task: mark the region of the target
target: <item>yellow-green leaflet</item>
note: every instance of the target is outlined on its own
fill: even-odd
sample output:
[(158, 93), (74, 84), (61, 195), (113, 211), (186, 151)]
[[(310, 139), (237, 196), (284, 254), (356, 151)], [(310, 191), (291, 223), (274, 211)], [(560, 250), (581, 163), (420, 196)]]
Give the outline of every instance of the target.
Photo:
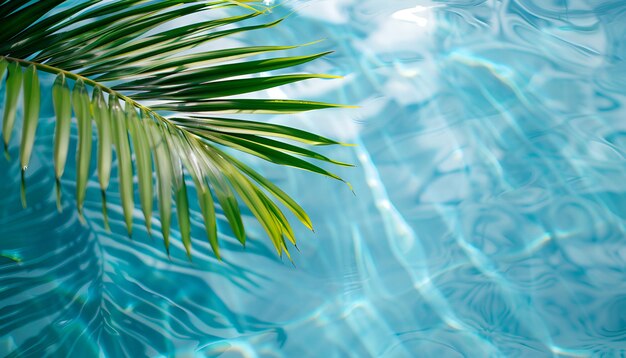
[(226, 154), (225, 152), (219, 150), (219, 155), (231, 162), (240, 170), (258, 183), (270, 193), (283, 203), (308, 229), (313, 230), (313, 226), (309, 217), (304, 210), (304, 209), (283, 191), (270, 181), (246, 165), (235, 158)]
[(98, 133), (98, 165), (97, 167), (100, 186), (103, 191), (107, 189), (109, 184), (112, 161), (112, 144), (111, 121), (109, 108), (107, 106), (102, 91), (96, 87), (93, 92), (92, 101), (92, 106)]
[(92, 135), (92, 128), (90, 104), (88, 93), (82, 80), (80, 80), (75, 83), (72, 95), (72, 101), (78, 124), (78, 132), (77, 165), (77, 175), (76, 179), (77, 183), (77, 205), (79, 213), (82, 215), (82, 208), (85, 196), (87, 182), (89, 175), (89, 166), (91, 157)]
[(171, 222), (171, 211), (172, 200), (171, 196), (172, 180), (172, 167), (170, 154), (167, 142), (163, 138), (156, 124), (151, 120), (147, 120), (147, 130), (150, 135), (149, 137), (154, 153), (154, 158), (157, 174), (157, 190), (161, 227), (161, 231), (163, 235), (166, 250), (169, 256), (169, 234)]
[[(176, 187), (176, 209), (179, 225), (182, 240), (187, 256), (191, 261), (191, 247), (190, 224), (189, 207), (186, 186), (183, 176), (180, 181), (180, 186)], [(180, 172), (182, 176), (182, 169)]]
[(207, 185), (202, 185), (196, 181), (196, 189), (201, 210), (207, 234), (208, 240), (215, 255), (220, 261), (221, 259), (218, 242), (215, 209), (211, 191)]
[(182, 241), (189, 259), (191, 260), (191, 247), (190, 226), (190, 222), (188, 200), (184, 175), (182, 164), (182, 159), (179, 154), (185, 155), (177, 134), (169, 132), (169, 135), (167, 136), (169, 147), (173, 149), (170, 153), (172, 160), (172, 170), (174, 181), (174, 186), (176, 205), (176, 209)]
[(14, 124), (20, 90), (21, 90), (23, 73), (19, 63), (11, 62), (8, 66), (7, 88), (6, 89), (2, 131), (4, 144), (5, 154), (8, 159), (8, 146), (11, 136)]
[(70, 136), (71, 114), (70, 90), (66, 80), (65, 75), (61, 73), (56, 78), (52, 88), (53, 104), (56, 117), (56, 121), (54, 139), (54, 160), (56, 183), (57, 210), (62, 211), (61, 202), (60, 179), (64, 172), (66, 162)]
[(20, 156), (20, 162), (22, 170), (25, 170), (28, 166), (31, 154), (38, 122), (40, 103), (40, 90), (36, 66), (30, 65), (27, 69), (24, 75), (24, 121), (22, 130), (22, 134)]
[(31, 65), (27, 69), (24, 76), (24, 118), (20, 150), (20, 162), (22, 170), (21, 192), (22, 198), (22, 205), (26, 208), (25, 186), (24, 173), (28, 166), (34, 142), (39, 117), (40, 105), (40, 89), (36, 66)]
[[(271, 215), (271, 202), (262, 191), (257, 188), (246, 178), (240, 173), (229, 163), (216, 153), (207, 150), (215, 165), (219, 166), (223, 174), (229, 179), (235, 190), (239, 193), (241, 198), (261, 224), (271, 240), (279, 256), (282, 256), (283, 248), (288, 255), (287, 247), (283, 244), (282, 234), (283, 235), (283, 228), (276, 218)], [(288, 228), (287, 233), (292, 229)]]
[[(217, 259), (221, 261), (217, 233), (217, 227), (215, 209), (215, 205), (210, 188), (206, 181), (208, 178), (206, 172), (201, 170), (200, 159), (197, 159), (197, 166), (200, 172), (198, 178), (194, 178), (198, 198), (207, 234), (208, 240)], [(194, 158), (201, 158), (201, 153), (198, 152), (196, 148), (190, 145), (191, 150), (194, 152)]]
[(4, 74), (8, 66), (8, 64), (7, 60), (3, 57), (4, 58), (0, 58), (0, 90), (2, 87), (2, 80), (4, 76)]
[(126, 123), (127, 119), (135, 110), (131, 104), (126, 103), (126, 113), (123, 112), (116, 99), (113, 99), (112, 112), (114, 115), (112, 122), (114, 131), (114, 140), (117, 154), (118, 166), (119, 187), (122, 203), (123, 212), (127, 229), (128, 235), (132, 236), (132, 218), (134, 206), (133, 189), (133, 182), (132, 161), (130, 151), (130, 145), (128, 139), (128, 135)]
[(109, 230), (108, 216), (107, 212), (106, 195), (106, 191), (109, 185), (112, 160), (112, 144), (111, 121), (110, 111), (105, 102), (102, 91), (96, 87), (93, 92), (92, 99), (92, 107), (97, 128), (98, 136), (98, 156), (97, 167), (98, 175), (101, 191), (103, 218), (105, 229)]
[(207, 176), (203, 160), (201, 159), (201, 155), (194, 146), (193, 139), (181, 135), (175, 136), (179, 149), (184, 154), (180, 157), (194, 181), (209, 242), (217, 258), (220, 259), (217, 236), (217, 230), (214, 203), (212, 198), (212, 194), (206, 181)]
[(147, 121), (145, 119), (142, 123), (134, 110), (134, 114), (128, 123), (134, 149), (138, 180), (140, 199), (146, 227), (149, 234), (151, 231), (151, 224), (153, 197), (152, 166), (150, 149), (144, 126)]
[(213, 154), (212, 148), (210, 148), (206, 145), (202, 145), (201, 150), (206, 154), (202, 157), (207, 168), (206, 173), (214, 191), (214, 192), (235, 236), (240, 243), (245, 246), (246, 238), (245, 229), (242, 221), (238, 202), (233, 192), (224, 177), (224, 173), (220, 172), (220, 168), (217, 168), (215, 163), (209, 159)]

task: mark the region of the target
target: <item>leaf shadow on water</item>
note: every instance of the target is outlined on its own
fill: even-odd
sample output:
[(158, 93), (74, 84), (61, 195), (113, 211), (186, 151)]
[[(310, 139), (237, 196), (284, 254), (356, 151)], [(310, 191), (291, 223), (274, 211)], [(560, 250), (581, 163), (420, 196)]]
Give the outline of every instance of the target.
[[(220, 232), (226, 258), (220, 264), (212, 255), (205, 237), (200, 210), (192, 210), (192, 236), (198, 253), (192, 262), (187, 261), (178, 231), (173, 237), (172, 257), (168, 258), (162, 247), (162, 238), (155, 227), (151, 237), (146, 233), (139, 210), (134, 215), (135, 233), (131, 240), (126, 236), (119, 196), (112, 196), (109, 201), (111, 232), (104, 230), (100, 208), (100, 197), (93, 166), (85, 206), (85, 224), (80, 222), (75, 206), (74, 158), (70, 156), (63, 186), (63, 213), (57, 213), (54, 195), (54, 172), (52, 163), (45, 159), (51, 157), (54, 122), (53, 118), (42, 118), (39, 130), (43, 133), (36, 144), (32, 165), (27, 170), (27, 192), (29, 207), (23, 210), (18, 195), (14, 195), (19, 186), (19, 163), (15, 160), (8, 162), (3, 158), (0, 168), (4, 178), (0, 187), (0, 240), (3, 258), (0, 262), (0, 338), (0, 354), (11, 357), (52, 355), (71, 356), (149, 356), (199, 351), (218, 353), (231, 347), (226, 340), (246, 335), (272, 335), (280, 346), (286, 339), (284, 331), (237, 310), (231, 299), (238, 292), (254, 295), (254, 289), (269, 278), (251, 271), (237, 260), (237, 253), (275, 258), (269, 248), (252, 239), (243, 252), (236, 240)], [(77, 135), (73, 132), (70, 148), (75, 148)], [(13, 145), (11, 155), (16, 158), (17, 147)], [(222, 219), (219, 228), (226, 228), (228, 224)], [(112, 182), (111, 192), (115, 191), (116, 182)]]

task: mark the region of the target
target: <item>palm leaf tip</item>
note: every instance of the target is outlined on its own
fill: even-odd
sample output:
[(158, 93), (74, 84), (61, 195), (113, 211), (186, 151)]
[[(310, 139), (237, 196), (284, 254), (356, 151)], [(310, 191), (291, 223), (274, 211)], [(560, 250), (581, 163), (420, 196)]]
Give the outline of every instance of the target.
[[(0, 84), (6, 89), (1, 138), (7, 155), (21, 96), (24, 116), (20, 139), (21, 199), (26, 204), (26, 171), (35, 141), (40, 102), (39, 71), (57, 76), (50, 92), (56, 118), (53, 157), (57, 205), (61, 211), (61, 181), (70, 149), (76, 150), (76, 205), (81, 218), (91, 172), (92, 146), (96, 146), (96, 173), (101, 194), (104, 228), (108, 230), (107, 196), (112, 168), (116, 166), (123, 221), (131, 237), (136, 189), (148, 234), (152, 231), (153, 204), (155, 199), (166, 252), (170, 254), (171, 220), (174, 213), (185, 253), (191, 260), (192, 250), (190, 210), (195, 206), (199, 207), (209, 243), (216, 257), (221, 259), (217, 229), (217, 206), (221, 209), (236, 239), (245, 246), (246, 236), (240, 205), (247, 206), (266, 232), (278, 255), (292, 259), (287, 246), (296, 244), (296, 236), (282, 208), (286, 208), (306, 227), (313, 230), (311, 219), (297, 202), (266, 178), (238, 159), (224, 148), (235, 149), (277, 164), (302, 169), (343, 181), (340, 177), (324, 168), (322, 164), (351, 166), (320, 154), (306, 146), (349, 145), (306, 131), (269, 123), (222, 117), (224, 113), (254, 113), (285, 114), (332, 108), (351, 107), (313, 101), (240, 98), (236, 96), (311, 79), (335, 79), (341, 76), (301, 73), (258, 76), (263, 72), (287, 69), (314, 61), (329, 54), (325, 52), (302, 56), (267, 57), (275, 52), (289, 50), (299, 46), (255, 46), (205, 51), (193, 50), (207, 42), (229, 36), (274, 27), (283, 19), (249, 26), (244, 22), (263, 13), (251, 0), (215, 0), (211, 2), (187, 0), (145, 2), (132, 0), (72, 2), (68, 0), (42, 2), (0, 1)], [(196, 13), (231, 6), (249, 9), (249, 14), (214, 19), (182, 26), (170, 26), (176, 19)], [(78, 129), (78, 142), (75, 149), (69, 147), (72, 112)], [(198, 202), (190, 203), (188, 190), (196, 190)], [(254, 59), (258, 54), (268, 58)]]
[(39, 83), (36, 66), (30, 65), (26, 70), (24, 76), (24, 91), (23, 95), (24, 101), (24, 109), (22, 135), (20, 144), (21, 190), (21, 198), (23, 207), (26, 208), (26, 203), (25, 172), (28, 167), (34, 143), (35, 135), (39, 117), (40, 99), (40, 94)]
[(65, 75), (62, 73), (56, 77), (52, 90), (53, 104), (56, 120), (54, 139), (54, 156), (56, 199), (58, 212), (62, 212), (61, 195), (61, 183), (60, 179), (64, 172), (69, 145), (71, 118), (71, 107), (70, 90)]
[[(19, 95), (22, 85), (22, 79), (23, 75), (21, 66), (18, 62), (10, 61), (8, 65), (6, 84), (2, 134), (3, 138), (4, 152), (7, 160), (11, 160), (8, 151), (9, 142), (11, 138), (17, 110)], [(4, 57), (1, 60), (6, 61)]]
[(89, 169), (91, 156), (92, 138), (92, 110), (87, 90), (83, 81), (77, 80), (72, 91), (72, 101), (74, 112), (76, 115), (78, 130), (78, 140), (76, 160), (77, 161), (76, 188), (76, 196), (78, 212), (82, 217), (82, 210), (86, 192), (87, 185), (87, 181), (89, 177)]

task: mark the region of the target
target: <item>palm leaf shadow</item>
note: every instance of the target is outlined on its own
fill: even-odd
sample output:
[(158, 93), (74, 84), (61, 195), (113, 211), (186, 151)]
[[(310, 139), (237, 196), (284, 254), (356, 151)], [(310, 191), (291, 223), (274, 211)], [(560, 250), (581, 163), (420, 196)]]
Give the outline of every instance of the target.
[[(19, 253), (21, 263), (8, 262), (0, 264), (0, 277), (3, 283), (0, 293), (0, 350), (9, 357), (34, 356), (49, 354), (65, 356), (95, 356), (106, 346), (105, 356), (137, 355), (148, 347), (156, 354), (178, 353), (182, 347), (174, 347), (173, 339), (201, 342), (203, 346), (211, 346), (242, 334), (275, 333), (279, 341), (284, 340), (284, 333), (271, 324), (232, 310), (219, 294), (228, 286), (251, 293), (266, 277), (260, 276), (235, 262), (225, 260), (219, 265), (214, 257), (197, 257), (192, 268), (182, 260), (170, 260), (164, 253), (156, 251), (147, 235), (138, 235), (131, 244), (124, 235), (107, 232), (100, 223), (99, 211), (88, 208), (98, 205), (98, 195), (93, 192), (87, 194), (85, 209), (86, 226), (81, 223), (75, 210), (65, 210), (60, 214), (55, 214), (56, 200), (49, 190), (54, 181), (54, 169), (47, 160), (52, 149), (50, 145), (41, 144), (34, 147), (31, 190), (42, 199), (25, 210), (21, 210), (19, 196), (11, 195), (19, 179), (7, 174), (17, 169), (17, 161), (2, 167), (2, 174), (12, 178), (0, 187), (0, 234), (5, 252)], [(68, 179), (62, 205), (70, 208), (75, 185)], [(269, 251), (262, 244), (249, 245), (245, 254), (268, 255)], [(109, 204), (120, 212), (112, 215), (111, 220), (123, 222), (120, 198), (114, 198)], [(43, 119), (41, 125), (47, 134), (54, 125), (54, 119)], [(134, 270), (139, 264), (156, 269)], [(179, 290), (181, 281), (193, 289)], [(189, 316), (203, 319), (201, 327)], [(17, 151), (16, 146), (9, 148), (12, 153)], [(74, 145), (77, 139), (74, 134), (71, 139)], [(179, 247), (180, 255), (185, 249)]]

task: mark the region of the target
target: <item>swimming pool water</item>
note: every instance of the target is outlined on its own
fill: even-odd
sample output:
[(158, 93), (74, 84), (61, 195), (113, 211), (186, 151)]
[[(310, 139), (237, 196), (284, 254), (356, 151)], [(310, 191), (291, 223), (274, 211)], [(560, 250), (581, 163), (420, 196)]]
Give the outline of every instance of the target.
[(21, 259), (19, 264), (0, 256), (0, 356), (151, 357), (159, 356), (286, 357), (626, 357), (626, 8), (624, 0), (310, 0), (288, 1), (265, 18), (290, 15), (282, 25), (267, 32), (252, 33), (236, 41), (257, 44), (294, 44), (326, 39), (299, 50), (303, 53), (331, 50), (336, 52), (302, 69), (346, 76), (342, 80), (305, 82), (269, 92), (271, 96), (329, 101), (358, 105), (358, 109), (330, 110), (265, 120), (294, 125), (357, 144), (353, 147), (325, 148), (325, 154), (356, 164), (356, 168), (332, 168), (353, 185), (355, 194), (338, 182), (241, 156), (296, 198), (310, 213), (316, 229), (314, 235), (296, 224), (300, 253), (294, 253), (295, 267), (277, 258), (261, 230), (248, 215), (249, 245), (242, 250), (220, 221), (225, 261), (219, 264), (211, 255), (198, 211), (193, 213), (194, 262), (188, 263), (178, 239), (169, 261), (159, 236), (147, 237), (139, 209), (132, 242), (126, 236), (114, 182), (110, 191), (111, 234), (103, 230), (96, 176), (89, 185), (86, 207), (87, 225), (80, 224), (74, 206), (73, 157), (64, 180), (64, 212), (57, 214), (53, 195), (52, 140), (52, 107), (47, 98), (28, 180), (29, 209), (21, 210), (18, 194), (19, 172), (17, 161), (0, 160), (0, 254)]

